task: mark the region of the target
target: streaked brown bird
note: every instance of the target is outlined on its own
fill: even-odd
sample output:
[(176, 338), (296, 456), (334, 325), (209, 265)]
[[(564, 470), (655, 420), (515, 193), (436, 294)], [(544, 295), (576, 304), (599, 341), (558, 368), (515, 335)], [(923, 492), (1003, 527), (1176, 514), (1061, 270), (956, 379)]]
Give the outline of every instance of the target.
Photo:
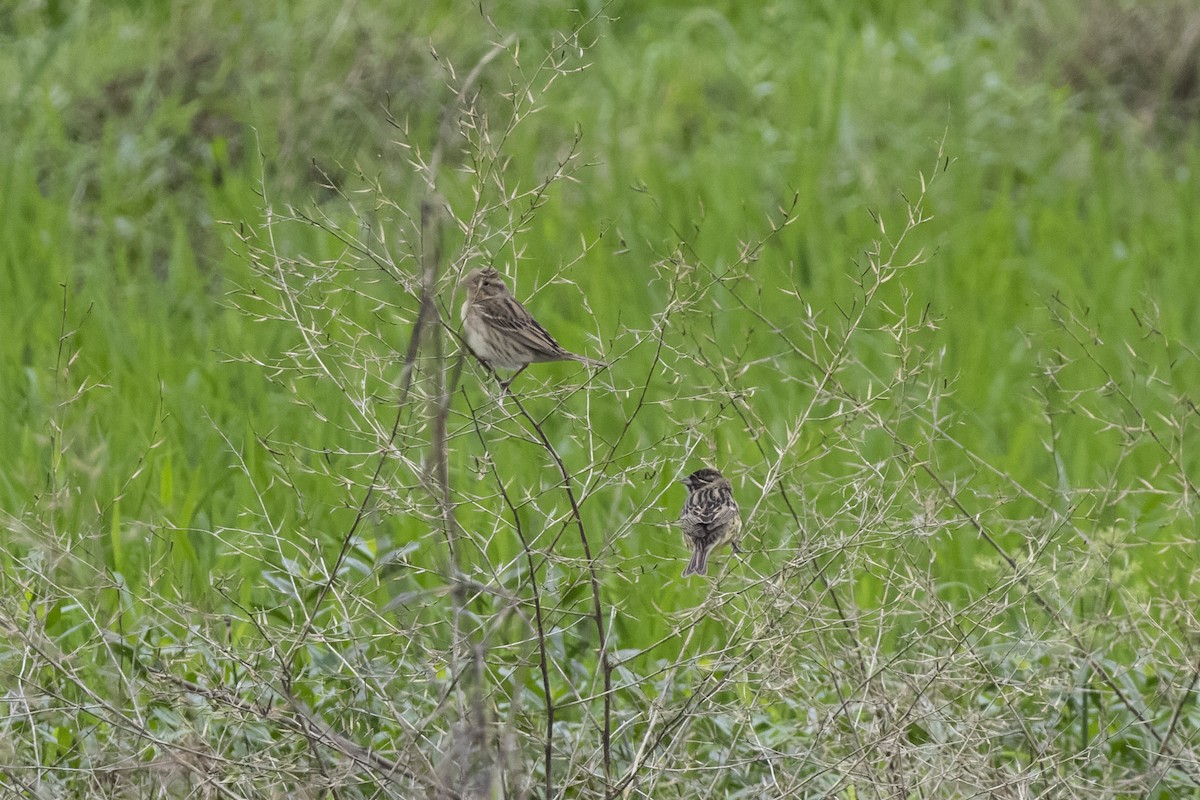
[(705, 467), (694, 472), (682, 480), (689, 491), (679, 520), (686, 542), (692, 551), (691, 559), (681, 575), (687, 577), (693, 574), (706, 575), (709, 555), (718, 547), (730, 542), (737, 552), (737, 541), (742, 525), (738, 506), (733, 496), (731, 483), (716, 469)]
[(466, 288), (466, 298), (461, 308), (465, 340), (472, 353), (492, 369), (512, 369), (517, 371), (500, 385), (505, 391), (513, 380), (531, 363), (573, 360), (590, 367), (603, 367), (603, 363), (565, 350), (533, 317), (530, 313), (511, 293), (497, 271), (493, 268), (473, 269), (459, 283)]

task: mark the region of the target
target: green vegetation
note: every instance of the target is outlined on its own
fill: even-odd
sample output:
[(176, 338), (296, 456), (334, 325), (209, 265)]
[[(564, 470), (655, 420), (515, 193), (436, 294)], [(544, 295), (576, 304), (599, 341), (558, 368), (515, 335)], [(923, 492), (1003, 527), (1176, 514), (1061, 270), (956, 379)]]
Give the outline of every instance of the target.
[[(1200, 16), (1181, 1), (1157, 0), (1157, 15), (1111, 3), (896, 2), (539, 4), (185, 3), (43, 3), (0, 7), (0, 320), (0, 523), (0, 787), (8, 797), (922, 797), (1029, 796), (1185, 797), (1200, 795), (1196, 664), (1197, 454), (1198, 238)], [(609, 362), (593, 375), (575, 363), (532, 366), (505, 399), (456, 343), (459, 274), (492, 263), (565, 347)], [(687, 553), (672, 523), (685, 493), (675, 481), (705, 462), (731, 476), (744, 513), (746, 553), (715, 555), (710, 579), (679, 579)]]

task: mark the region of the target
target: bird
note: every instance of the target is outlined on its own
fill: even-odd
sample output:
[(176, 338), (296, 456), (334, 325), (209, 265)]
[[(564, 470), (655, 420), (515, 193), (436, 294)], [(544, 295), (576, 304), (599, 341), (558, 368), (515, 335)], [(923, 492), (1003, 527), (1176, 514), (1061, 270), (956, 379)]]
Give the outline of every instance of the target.
[(501, 381), (501, 389), (507, 390), (512, 381), (531, 363), (572, 360), (590, 367), (603, 367), (604, 363), (568, 351), (562, 347), (512, 294), (495, 268), (479, 268), (471, 270), (459, 282), (466, 290), (466, 298), (461, 307), (464, 336), (468, 349), (490, 369), (517, 370), (506, 380)]
[(684, 534), (685, 541), (692, 551), (691, 559), (681, 575), (685, 577), (695, 574), (706, 575), (708, 557), (714, 549), (726, 543), (732, 543), (733, 551), (738, 552), (737, 541), (742, 525), (738, 506), (734, 498), (730, 481), (714, 468), (704, 467), (692, 473), (681, 481), (688, 488), (688, 495), (684, 503), (679, 522)]

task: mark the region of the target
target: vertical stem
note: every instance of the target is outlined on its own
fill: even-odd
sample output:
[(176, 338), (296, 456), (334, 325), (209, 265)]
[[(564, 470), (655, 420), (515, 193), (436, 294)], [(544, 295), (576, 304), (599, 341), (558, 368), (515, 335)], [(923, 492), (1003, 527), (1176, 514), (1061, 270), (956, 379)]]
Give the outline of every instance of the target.
[(511, 395), (516, 406), (535, 432), (543, 447), (551, 457), (559, 471), (563, 487), (571, 506), (573, 520), (578, 531), (588, 567), (592, 598), (592, 615), (598, 637), (598, 651), (604, 687), (603, 703), (602, 744), (605, 778), (605, 797), (611, 797), (612, 672), (612, 667), (609, 659), (600, 588), (594, 557), (587, 536), (578, 502), (571, 484), (570, 474), (540, 425), (526, 410), (516, 395)]
[(539, 667), (546, 713), (546, 728), (544, 748), (545, 796), (548, 800), (554, 797), (552, 767), (553, 763), (554, 733), (556, 710), (551, 692), (549, 670), (550, 664), (547, 649), (540, 590), (537, 577), (537, 567), (516, 506), (508, 494), (479, 425), (475, 410), (464, 392), (465, 398), (476, 435), (488, 458), (489, 467), (504, 502), (512, 515), (514, 527), (521, 543), (528, 567), (534, 606), (534, 620), (539, 656)]

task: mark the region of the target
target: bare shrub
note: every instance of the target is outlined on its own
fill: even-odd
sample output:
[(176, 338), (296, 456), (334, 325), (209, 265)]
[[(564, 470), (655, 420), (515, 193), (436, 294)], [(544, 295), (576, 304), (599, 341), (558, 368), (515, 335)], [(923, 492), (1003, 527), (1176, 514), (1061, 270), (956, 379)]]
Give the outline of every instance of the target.
[[(104, 535), (102, 509), (82, 539), (56, 525), (55, 510), (71, 493), (57, 484), (26, 513), (6, 515), (8, 569), (0, 614), (0, 673), (6, 677), (0, 740), (7, 789), (16, 796), (209, 797), (918, 797), (1166, 796), (1196, 787), (1194, 602), (1182, 594), (1141, 595), (1116, 575), (1132, 547), (1190, 554), (1197, 499), (1182, 453), (1196, 414), (1164, 362), (1196, 364), (1196, 353), (1168, 339), (1148, 315), (1139, 372), (1115, 375), (1093, 345), (1101, 334), (1087, 314), (1055, 298), (1047, 332), (1030, 336), (1045, 359), (1026, 406), (1045, 418), (1044, 457), (1058, 465), (1073, 435), (1118, 437), (1120, 457), (1095, 482), (1061, 473), (1055, 483), (1024, 484), (962, 441), (936, 315), (905, 288), (905, 274), (931, 257), (921, 244), (932, 184), (950, 164), (940, 151), (891, 219), (877, 213), (878, 239), (847, 269), (847, 305), (814, 309), (791, 274), (764, 256), (764, 244), (797, 220), (789, 197), (727, 264), (705, 263), (682, 234), (654, 266), (648, 289), (662, 304), (649, 321), (610, 328), (573, 280), (600, 240), (583, 239), (555, 276), (610, 370), (554, 381), (526, 373), (508, 396), (464, 353), (457, 331), (455, 280), (472, 266), (504, 260), (521, 277), (520, 240), (557, 184), (582, 178), (579, 139), (564, 142), (541, 177), (523, 181), (504, 145), (554, 84), (582, 66), (582, 31), (573, 31), (526, 72), (516, 43), (504, 39), (468, 70), (445, 64), (448, 94), (439, 138), (422, 148), (395, 122), (414, 185), (339, 191), (347, 213), (276, 207), (265, 185), (263, 219), (240, 230), (249, 272), (234, 301), (287, 342), (278, 352), (247, 354), (313, 421), (304, 440), (278, 440), (268, 428), (243, 445), (229, 438), (234, 469), (257, 501), (211, 530), (155, 531), (186, 548), (191, 534), (214, 538), (234, 570), (211, 576), (212, 606), (200, 607), (150, 583), (137, 593), (89, 560), (87, 536)], [(745, 518), (745, 555), (714, 562), (711, 582), (677, 582), (686, 553), (674, 530), (670, 480), (713, 458), (733, 477)], [(289, 229), (319, 228), (330, 252), (313, 258), (288, 249)], [(503, 63), (517, 79), (496, 97), (480, 97), (479, 76)], [(64, 323), (61, 414), (70, 408), (70, 336)], [(1132, 511), (1155, 502), (1171, 508), (1144, 532)], [(443, 171), (446, 148), (457, 148), (465, 173)], [(545, 289), (519, 283), (523, 298)]]

